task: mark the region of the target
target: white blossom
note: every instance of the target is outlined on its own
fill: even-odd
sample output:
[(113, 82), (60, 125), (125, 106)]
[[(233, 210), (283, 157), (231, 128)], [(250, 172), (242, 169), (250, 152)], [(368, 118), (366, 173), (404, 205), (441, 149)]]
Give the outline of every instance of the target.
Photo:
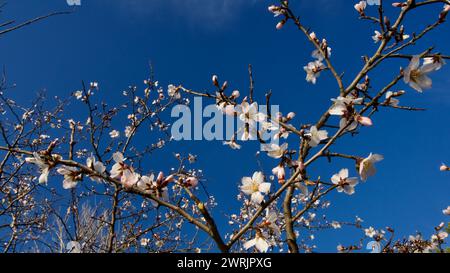
[(436, 71), (441, 69), (446, 63), (446, 62), (442, 56), (438, 55), (431, 57), (427, 57), (423, 59), (423, 65), (430, 65), (435, 64), (436, 66)]
[(266, 144), (262, 145), (262, 151), (267, 152), (269, 157), (271, 157), (277, 159), (278, 159), (284, 156), (288, 147), (288, 143), (284, 143), (284, 144), (280, 146), (277, 144), (274, 143), (270, 144)]
[[(102, 162), (95, 160), (97, 159), (93, 156), (89, 156), (86, 161), (86, 165), (91, 169), (102, 175), (105, 173), (106, 169), (106, 168)], [(101, 182), (103, 179), (101, 177), (97, 176), (90, 176), (90, 177), (92, 181)]]
[(430, 89), (432, 86), (432, 79), (427, 75), (432, 72), (437, 70), (441, 65), (437, 63), (431, 63), (423, 64), (420, 68), (420, 56), (414, 56), (411, 61), (408, 67), (404, 71), (404, 82), (410, 85), (411, 87), (419, 92), (423, 92), (424, 89)]
[(262, 194), (267, 194), (270, 192), (271, 184), (264, 181), (264, 176), (262, 172), (255, 172), (252, 177), (246, 177), (242, 178), (242, 183), (241, 190), (244, 194), (252, 196), (251, 197), (252, 202), (259, 205), (264, 199), (264, 195)]
[(122, 153), (118, 152), (117, 152), (113, 154), (113, 159), (115, 162), (115, 163), (112, 167), (112, 168), (110, 172), (112, 178), (116, 179), (121, 177), (123, 172), (126, 168), (126, 166), (124, 163), (124, 158)]
[(251, 104), (248, 104), (250, 103), (244, 101), (241, 105), (236, 106), (235, 110), (239, 117), (241, 121), (252, 126), (254, 126), (256, 123), (261, 122), (265, 120), (265, 115), (261, 113), (258, 112), (258, 104), (255, 102)]
[(75, 98), (78, 100), (82, 99), (83, 97), (83, 91), (77, 90), (79, 91), (75, 91), (74, 94)]
[(391, 91), (388, 91), (385, 96), (386, 96), (386, 100), (388, 101), (390, 106), (398, 107), (397, 106), (399, 105), (400, 101), (392, 96), (395, 94)]
[(249, 248), (255, 247), (258, 251), (262, 253), (266, 253), (268, 251), (269, 245), (265, 238), (261, 236), (258, 232), (255, 238), (248, 241), (243, 245), (246, 250), (251, 249)]
[(361, 177), (362, 181), (366, 181), (369, 177), (375, 175), (376, 172), (375, 163), (382, 161), (384, 159), (382, 155), (377, 154), (373, 154), (371, 153), (368, 157), (362, 160), (359, 165), (359, 173)]
[(376, 44), (377, 43), (380, 42), (383, 38), (383, 36), (379, 31), (375, 31), (375, 35), (373, 36), (372, 37), (372, 38)]
[(276, 236), (280, 236), (281, 235), (281, 231), (279, 227), (276, 223), (277, 219), (278, 221), (278, 216), (277, 212), (268, 208), (266, 210), (266, 215), (263, 220), (263, 224), (261, 225), (268, 227)]
[[(149, 193), (160, 199), (164, 201), (168, 201), (169, 197), (168, 188), (164, 186), (165, 187), (160, 187), (157, 180), (155, 180), (154, 174), (149, 175), (151, 176), (142, 176), (137, 183), (137, 187), (147, 193)], [(155, 200), (150, 200), (153, 206), (157, 208), (158, 204)]]
[(372, 227), (370, 227), (364, 230), (366, 236), (372, 238), (377, 234), (377, 231)]
[(349, 173), (348, 169), (342, 169), (339, 173), (332, 176), (331, 180), (333, 184), (338, 185), (337, 190), (339, 192), (344, 192), (349, 195), (353, 195), (355, 191), (354, 188), (358, 183), (358, 179), (354, 177), (353, 178), (349, 178)]
[(29, 163), (31, 163), (37, 165), (40, 170), (41, 174), (39, 178), (39, 183), (42, 184), (47, 184), (48, 180), (49, 170), (50, 172), (50, 167), (44, 159), (37, 152), (33, 152), (33, 157), (26, 158), (25, 161)]
[(340, 229), (341, 228), (341, 224), (339, 222), (335, 221), (334, 220), (331, 224), (331, 225), (333, 228), (334, 229)]
[(181, 95), (178, 88), (172, 84), (168, 86), (168, 90), (167, 90), (169, 97), (172, 97), (174, 99), (180, 99), (181, 97)]
[(317, 60), (316, 61), (308, 63), (308, 65), (303, 67), (306, 73), (306, 81), (311, 83), (316, 85), (317, 79), (320, 75), (321, 71), (325, 70), (325, 66), (321, 61)]
[(446, 215), (450, 216), (450, 206), (447, 207), (447, 208), (443, 210), (443, 214)]
[[(325, 58), (322, 53), (322, 52), (317, 49), (312, 52), (312, 57), (316, 59), (317, 59), (318, 62), (320, 62), (324, 60)], [(327, 58), (331, 57), (332, 51), (333, 50), (329, 47), (327, 47), (326, 50)]]
[(307, 134), (308, 138), (309, 136), (309, 140), (308, 144), (312, 147), (315, 147), (319, 145), (320, 144), (322, 140), (324, 140), (328, 138), (328, 132), (325, 130), (318, 130), (316, 126), (312, 126), (310, 130)]
[(361, 14), (363, 14), (367, 6), (367, 2), (365, 1), (360, 1), (360, 2), (354, 5), (355, 10), (359, 12)]
[(57, 169), (58, 173), (64, 176), (63, 187), (65, 190), (75, 188), (80, 180), (80, 175), (81, 177), (80, 171), (76, 168), (74, 167), (64, 166), (62, 167)]
[(116, 130), (112, 130), (109, 134), (111, 138), (114, 138), (112, 139), (120, 137), (120, 132)]

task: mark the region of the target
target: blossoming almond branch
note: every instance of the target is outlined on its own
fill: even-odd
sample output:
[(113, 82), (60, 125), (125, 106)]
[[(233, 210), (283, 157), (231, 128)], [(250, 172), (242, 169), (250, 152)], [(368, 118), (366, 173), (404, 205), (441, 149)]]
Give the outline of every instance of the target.
[[(404, 55), (401, 50), (414, 45), (430, 31), (443, 24), (449, 11), (449, 0), (430, 0), (394, 3), (393, 8), (401, 10), (393, 25), (384, 13), (383, 1), (360, 1), (354, 7), (362, 19), (376, 22), (379, 27), (372, 39), (380, 45), (371, 57), (365, 56), (363, 67), (346, 88), (343, 78), (332, 62), (332, 50), (329, 42), (308, 29), (294, 13), (287, 0), (269, 7), (269, 11), (282, 20), (275, 26), (280, 30), (290, 21), (303, 33), (314, 49), (311, 61), (303, 68), (306, 74), (306, 81), (315, 85), (322, 73), (329, 71), (337, 83), (338, 91), (328, 110), (313, 124), (292, 125), (296, 113), (260, 113), (256, 100), (253, 74), (249, 66), (250, 87), (248, 96), (241, 99), (241, 93), (236, 90), (228, 94), (229, 82), (220, 83), (217, 76), (212, 77), (214, 92), (200, 92), (186, 88), (182, 85), (168, 85), (167, 92), (169, 99), (165, 102), (164, 90), (153, 80), (147, 80), (143, 98), (138, 96), (136, 88), (132, 87), (123, 94), (131, 99), (124, 109), (131, 109), (132, 113), (126, 116), (130, 123), (124, 131), (126, 138), (115, 146), (115, 141), (121, 139), (121, 132), (117, 130), (108, 131), (110, 121), (121, 110), (97, 106), (90, 100), (99, 87), (95, 82), (74, 93), (75, 98), (83, 102), (88, 108), (87, 137), (92, 156), (88, 151), (82, 153), (86, 158), (86, 165), (74, 160), (78, 127), (83, 127), (77, 122), (69, 120), (68, 160), (55, 150), (63, 151), (64, 141), (52, 140), (46, 148), (38, 151), (21, 149), (18, 142), (24, 135), (24, 120), (28, 120), (35, 110), (27, 111), (22, 118), (12, 110), (19, 122), (17, 139), (11, 142), (2, 126), (3, 139), (7, 145), (0, 147), (6, 154), (0, 169), (2, 174), (6, 163), (13, 156), (23, 163), (31, 163), (39, 168), (38, 182), (44, 186), (55, 169), (62, 178), (62, 187), (73, 192), (76, 187), (83, 185), (86, 177), (96, 183), (105, 183), (114, 186), (112, 194), (108, 192), (113, 201), (109, 219), (106, 252), (112, 252), (117, 238), (118, 209), (122, 193), (137, 195), (149, 200), (155, 208), (164, 207), (180, 216), (207, 234), (223, 252), (255, 249), (260, 252), (267, 252), (270, 248), (287, 244), (290, 252), (311, 251), (308, 247), (299, 244), (298, 228), (314, 221), (315, 215), (312, 211), (320, 207), (324, 197), (335, 191), (352, 196), (360, 180), (364, 182), (376, 173), (375, 164), (383, 160), (383, 156), (371, 153), (367, 156), (349, 155), (332, 151), (333, 145), (342, 137), (355, 134), (360, 128), (373, 126), (372, 116), (382, 107), (404, 110), (424, 110), (419, 108), (400, 105), (400, 98), (410, 93), (404, 90), (393, 91), (394, 87), (402, 81), (420, 93), (432, 87), (431, 73), (439, 71), (449, 57), (435, 52), (430, 48), (416, 55)], [(167, 177), (162, 173), (144, 175), (145, 169), (133, 167), (134, 159), (164, 146), (165, 141), (161, 139), (157, 143), (139, 153), (130, 146), (140, 127), (147, 122), (164, 132), (167, 127), (158, 115), (176, 102), (190, 103), (181, 93), (212, 99), (223, 114), (239, 119), (243, 123), (231, 140), (225, 141), (225, 145), (237, 150), (249, 140), (261, 141), (263, 152), (275, 161), (271, 173), (279, 184), (273, 183), (263, 171), (256, 171), (250, 176), (242, 178), (238, 198), (243, 204), (238, 216), (233, 214), (229, 223), (238, 226), (229, 234), (222, 235), (210, 211), (212, 205), (197, 196), (200, 177), (198, 172), (185, 170), (181, 155), (176, 154), (181, 166)], [(366, 236), (375, 239), (374, 248), (384, 241), (383, 251), (398, 249), (425, 251), (440, 249), (446, 237), (443, 225), (439, 225), (430, 241), (415, 237), (406, 244), (394, 246), (393, 240), (386, 240), (384, 231), (367, 228)], [(439, 3), (444, 5), (436, 22), (427, 27), (417, 35), (406, 33), (407, 29), (402, 24), (407, 14), (420, 7)], [(395, 59), (406, 59), (410, 62), (384, 87), (373, 92), (369, 75), (381, 62)], [(311, 177), (309, 172), (317, 160), (324, 158), (331, 160), (338, 157), (349, 160), (355, 165), (359, 178), (352, 174), (352, 168), (343, 168), (327, 180)], [(269, 143), (261, 137), (266, 132), (275, 133), (276, 140), (287, 140), (292, 134), (299, 142), (298, 149), (289, 149), (287, 142), (283, 144)], [(112, 140), (104, 150), (100, 149), (102, 138), (106, 133)], [(81, 250), (83, 246), (73, 239), (70, 244), (71, 249)], [(378, 6), (377, 16), (368, 16), (370, 6)], [(362, 248), (357, 246), (347, 247), (339, 246), (339, 251), (351, 251)], [(143, 234), (140, 229), (139, 235), (133, 234), (125, 242), (131, 242)], [(191, 210), (188, 205), (180, 205), (183, 200), (192, 201), (194, 205)], [(271, 93), (267, 93), (265, 104), (270, 107)], [(15, 107), (9, 100), (3, 100), (11, 110)], [(340, 228), (340, 223), (332, 222), (329, 227)], [(447, 165), (442, 165), (440, 171), (449, 171)], [(332, 117), (339, 117), (339, 122), (334, 124)], [(358, 218), (354, 226), (362, 227)], [(147, 246), (149, 242), (144, 240), (140, 245)], [(190, 155), (188, 161), (195, 161), (195, 157)], [(23, 162), (21, 155), (28, 156)], [(170, 142), (171, 136), (165, 135)], [(442, 212), (448, 214), (448, 208)], [(152, 101), (151, 96), (158, 97)]]

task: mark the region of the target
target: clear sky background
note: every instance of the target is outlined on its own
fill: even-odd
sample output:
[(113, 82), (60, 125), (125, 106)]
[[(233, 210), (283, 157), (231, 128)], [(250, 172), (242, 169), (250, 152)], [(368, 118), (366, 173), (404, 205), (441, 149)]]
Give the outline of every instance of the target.
[[(267, 11), (267, 6), (274, 1), (255, 0), (82, 0), (82, 6), (70, 15), (59, 16), (4, 36), (0, 41), (0, 62), (6, 69), (9, 82), (18, 84), (13, 96), (22, 103), (29, 103), (37, 91), (45, 89), (50, 101), (53, 96), (67, 97), (72, 92), (80, 88), (80, 81), (98, 81), (103, 94), (111, 104), (121, 102), (123, 89), (135, 84), (144, 89), (142, 81), (147, 78), (149, 60), (153, 63), (156, 77), (163, 86), (173, 83), (200, 90), (210, 89), (210, 76), (215, 73), (223, 80), (228, 80), (231, 89), (238, 89), (245, 94), (248, 89), (247, 64), (253, 64), (257, 98), (263, 103), (265, 91), (273, 90), (273, 104), (279, 104), (282, 112), (297, 112), (296, 122), (314, 122), (330, 105), (329, 99), (337, 96), (335, 81), (325, 72), (315, 86), (306, 83), (303, 67), (310, 59), (311, 47), (300, 33), (290, 25), (281, 31), (275, 31), (276, 20)], [(386, 158), (379, 166), (379, 173), (366, 183), (358, 186), (354, 197), (335, 193), (329, 196), (333, 207), (326, 211), (330, 220), (349, 221), (357, 215), (364, 219), (364, 224), (378, 228), (393, 227), (401, 237), (419, 230), (428, 235), (439, 222), (450, 220), (441, 213), (449, 204), (450, 175), (439, 172), (441, 162), (450, 162), (450, 85), (449, 66), (433, 75), (434, 89), (420, 94), (401, 83), (395, 90), (406, 89), (407, 93), (401, 100), (402, 105), (423, 107), (429, 110), (421, 113), (385, 110), (375, 116), (373, 128), (362, 130), (358, 137), (342, 139), (333, 151), (357, 154), (364, 157), (371, 152), (383, 154)], [(345, 72), (344, 80), (347, 84), (362, 65), (361, 56), (373, 53), (376, 48), (371, 38), (376, 25), (360, 21), (353, 7), (355, 1), (341, 0), (319, 1), (292, 1), (303, 22), (321, 37), (326, 37), (333, 50), (332, 60), (339, 72)], [(242, 176), (249, 176), (260, 167), (255, 162), (256, 143), (244, 145), (240, 152), (230, 150), (219, 142), (172, 143), (164, 152), (158, 152), (148, 164), (150, 170), (167, 170), (176, 163), (171, 152), (191, 152), (199, 156), (198, 167), (203, 169), (209, 190), (221, 204), (214, 212), (223, 230), (227, 230), (224, 215), (238, 212), (239, 203), (233, 199), (238, 193), (238, 185)], [(52, 11), (69, 9), (64, 0), (15, 0), (9, 2), (0, 15), (2, 20), (15, 19), (19, 21)], [(316, 236), (316, 243), (322, 251), (335, 251), (337, 244), (355, 243), (364, 234), (356, 234), (351, 227), (336, 231), (327, 231)], [(445, 24), (408, 52), (419, 53), (431, 45), (443, 53), (449, 53), (450, 31), (449, 25)], [(409, 14), (406, 25), (408, 33), (419, 32), (425, 24), (435, 22), (442, 5)], [(373, 77), (372, 87), (379, 88), (391, 81), (401, 66), (407, 67), (407, 60), (392, 60), (377, 70)], [(314, 165), (311, 174), (327, 179), (344, 167), (350, 168), (352, 175), (357, 176), (352, 161), (336, 161), (331, 165), (325, 162)], [(262, 155), (261, 163), (268, 174), (276, 162)], [(81, 104), (70, 105), (76, 113)]]

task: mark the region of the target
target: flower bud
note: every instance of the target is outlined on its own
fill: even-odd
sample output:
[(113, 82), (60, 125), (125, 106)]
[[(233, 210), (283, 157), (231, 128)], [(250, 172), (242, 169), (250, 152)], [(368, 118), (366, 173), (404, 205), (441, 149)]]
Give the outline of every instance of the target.
[(186, 179), (185, 182), (188, 185), (186, 186), (192, 187), (196, 187), (198, 184), (198, 179), (195, 177), (190, 177)]
[(283, 20), (279, 22), (276, 26), (277, 31), (278, 30), (282, 29), (286, 22), (286, 21), (284, 18)]
[(279, 10), (279, 7), (275, 5), (272, 5), (268, 7), (268, 11), (273, 13)]
[(361, 125), (366, 126), (372, 126), (373, 124), (372, 120), (370, 118), (361, 116), (358, 116), (357, 120)]
[(240, 96), (240, 92), (238, 90), (234, 90), (232, 93), (232, 95), (231, 95), (233, 99), (239, 98)]
[(214, 86), (219, 87), (218, 76), (217, 75), (213, 75), (212, 77), (212, 81)]
[(228, 82), (226, 81), (225, 81), (222, 86), (221, 89), (221, 90), (225, 90), (228, 86)]

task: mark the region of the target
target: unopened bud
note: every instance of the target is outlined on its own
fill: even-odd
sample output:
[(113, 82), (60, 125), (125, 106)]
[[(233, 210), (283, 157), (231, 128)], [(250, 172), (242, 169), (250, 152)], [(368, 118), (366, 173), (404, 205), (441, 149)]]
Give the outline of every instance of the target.
[(228, 86), (228, 82), (226, 81), (225, 81), (222, 86), (221, 90), (225, 90)]
[(217, 75), (213, 75), (212, 77), (212, 81), (214, 86), (219, 87), (218, 76)]
[(188, 185), (186, 186), (192, 187), (196, 187), (198, 184), (198, 179), (195, 177), (190, 177), (186, 179), (185, 182)]
[(234, 90), (232, 93), (231, 97), (232, 95), (232, 99), (233, 97), (235, 99), (240, 97), (240, 92), (238, 90)]
[(358, 116), (357, 120), (361, 125), (366, 126), (372, 126), (373, 124), (372, 120), (370, 118), (361, 116)]
[(286, 22), (286, 21), (284, 18), (283, 20), (279, 22), (276, 26), (277, 31), (278, 30), (282, 29)]

